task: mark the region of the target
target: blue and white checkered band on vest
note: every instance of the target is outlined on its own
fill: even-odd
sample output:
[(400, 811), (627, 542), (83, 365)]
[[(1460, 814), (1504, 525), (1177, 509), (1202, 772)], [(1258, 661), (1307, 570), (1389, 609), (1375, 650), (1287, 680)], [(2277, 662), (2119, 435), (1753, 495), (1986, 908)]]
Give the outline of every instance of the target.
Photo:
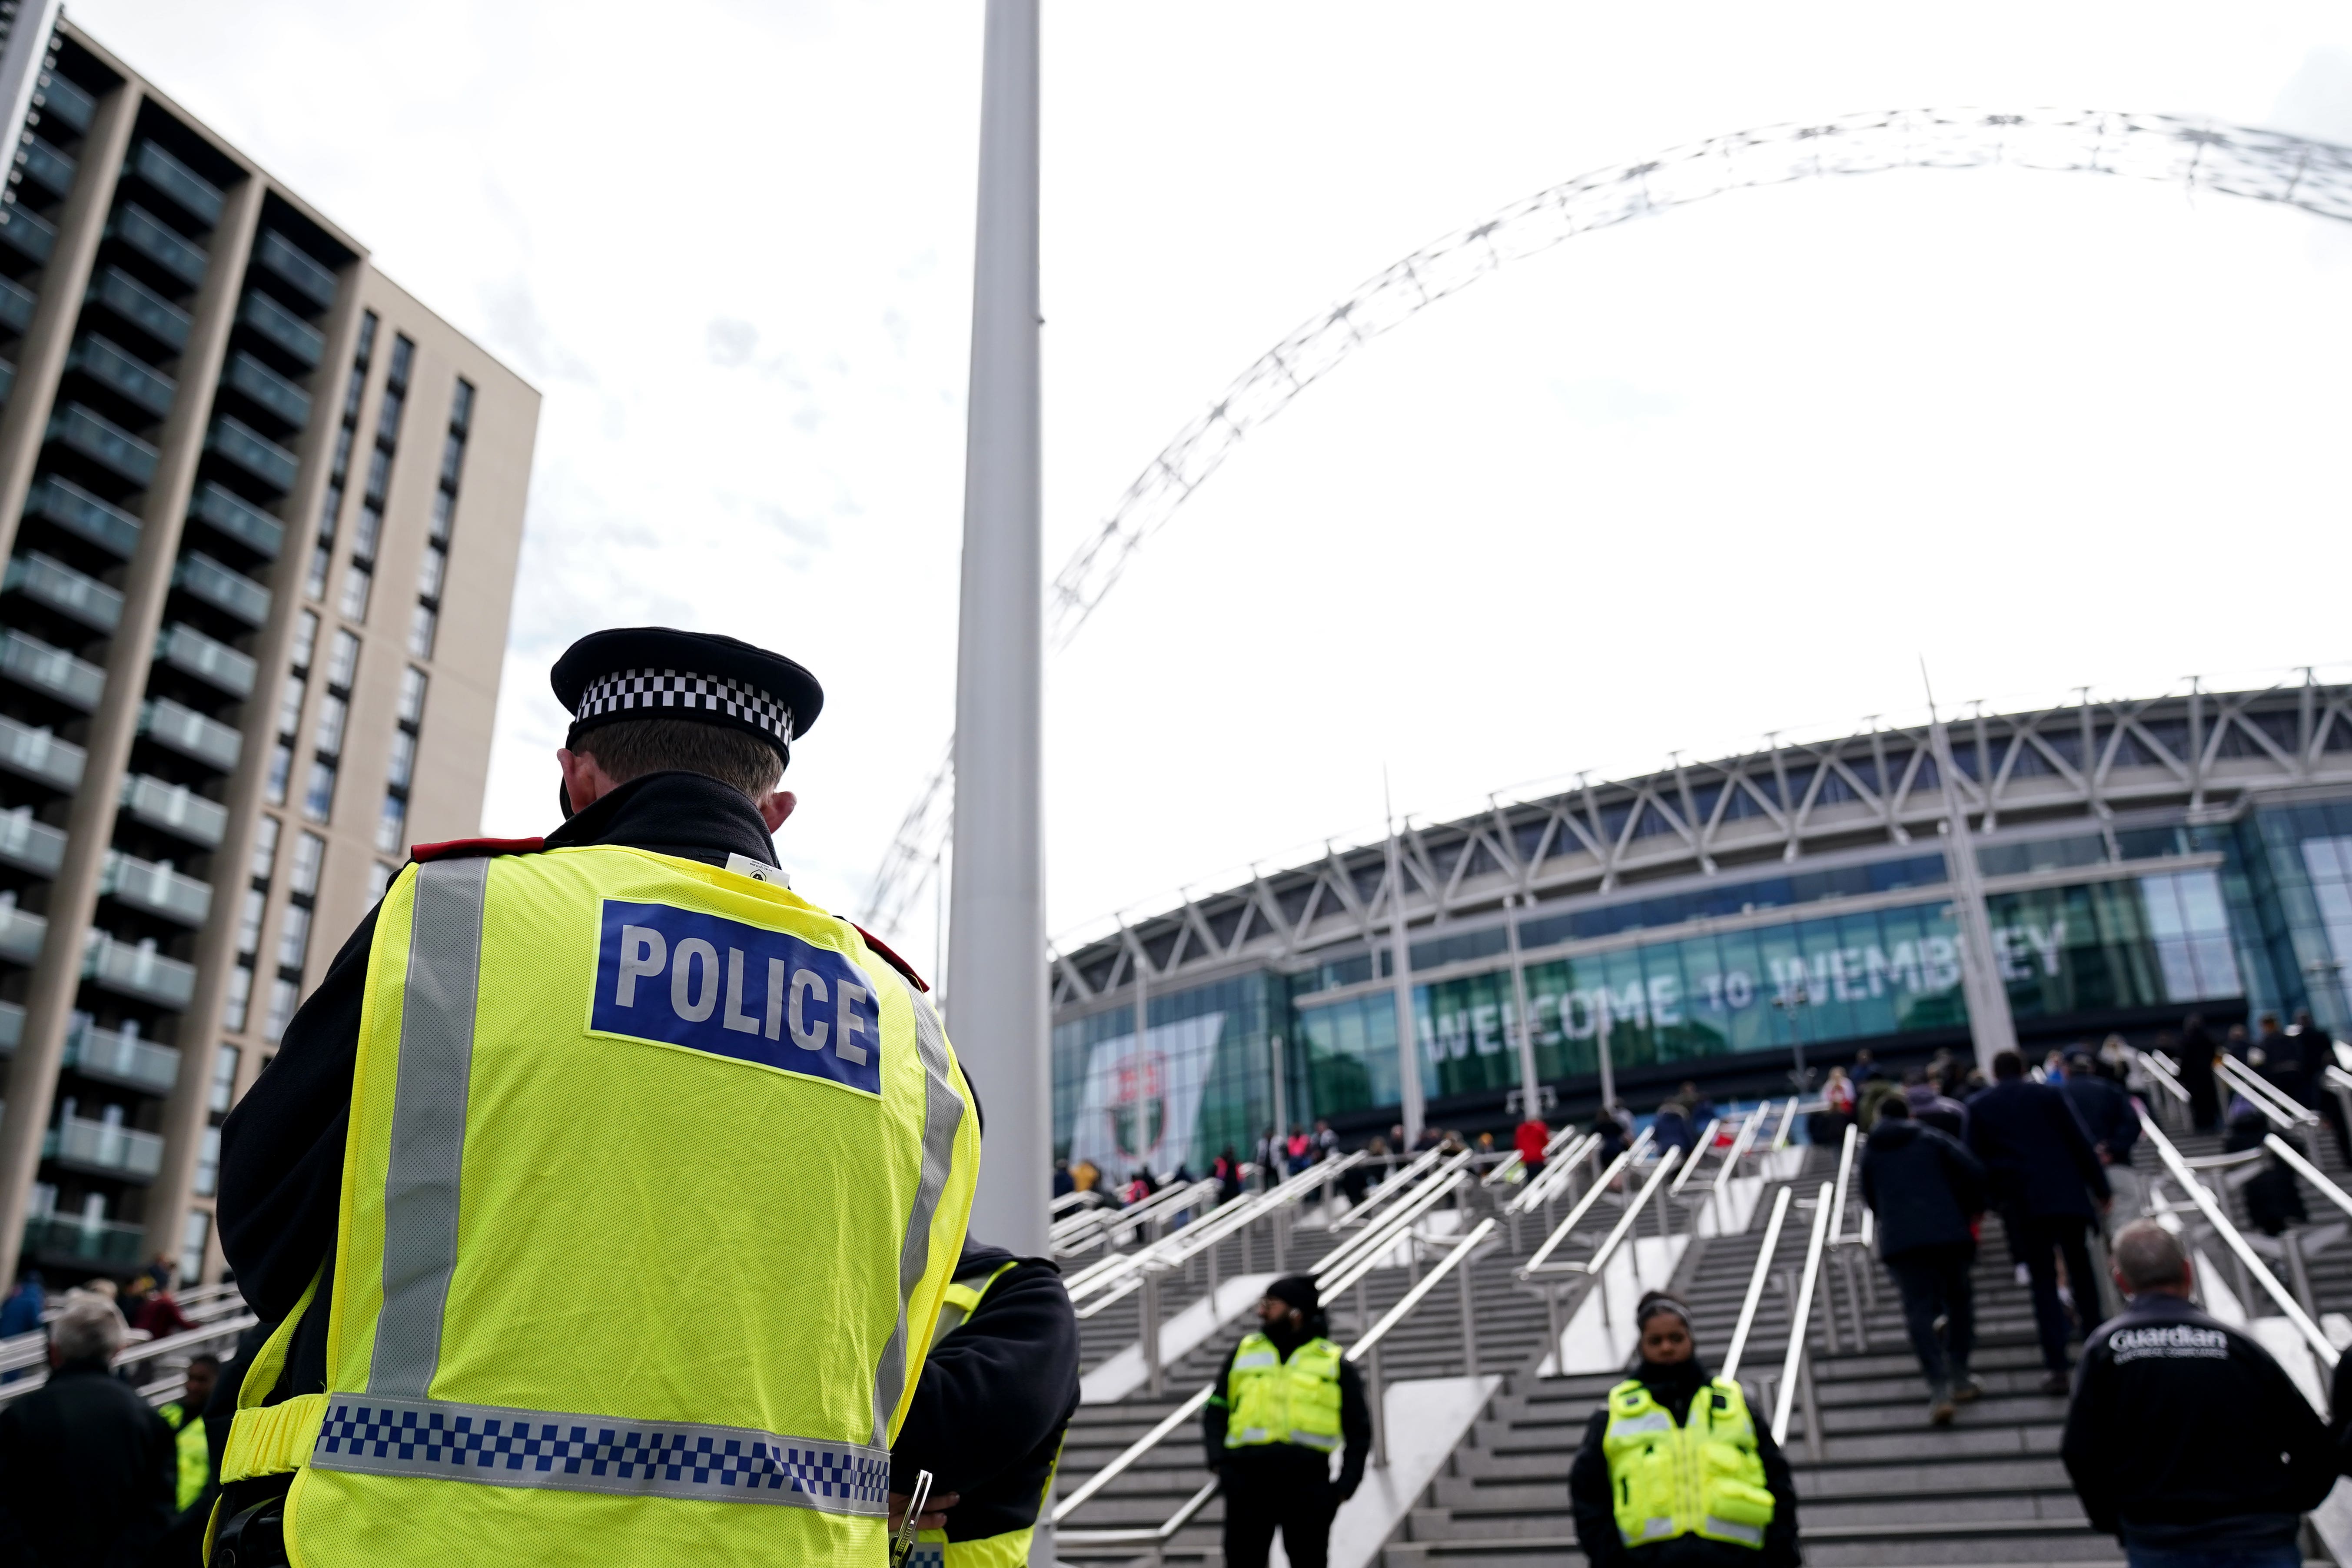
[(769, 693), (731, 679), (674, 670), (636, 669), (621, 671), (587, 683), (574, 717), (577, 722), (620, 713), (635, 713), (649, 718), (665, 716), (665, 711), (691, 709), (724, 713), (750, 723), (788, 744), (794, 737), (793, 711)]

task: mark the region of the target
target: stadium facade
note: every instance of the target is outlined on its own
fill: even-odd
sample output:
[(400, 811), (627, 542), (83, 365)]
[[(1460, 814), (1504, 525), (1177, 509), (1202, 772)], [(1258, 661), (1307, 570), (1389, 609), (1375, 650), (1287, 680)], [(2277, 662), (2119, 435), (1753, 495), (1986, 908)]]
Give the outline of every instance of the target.
[[(2352, 688), (2304, 683), (1967, 717), (1944, 725), (1956, 787), (1948, 803), (1929, 725), (1867, 731), (1576, 788), (1397, 835), (1420, 1086), (1431, 1124), (1476, 1131), (1516, 1121), (1520, 986), (1532, 1021), (1536, 1069), (1556, 1118), (1597, 1107), (1604, 1040), (1621, 1100), (1643, 1112), (1687, 1078), (1717, 1095), (1785, 1091), (1800, 1049), (1815, 1068), (1869, 1048), (1884, 1063), (1971, 1050), (1959, 879), (1950, 852), (1955, 806), (1977, 864), (1990, 948), (2020, 1044), (2035, 1050), (2118, 1033), (2143, 1044), (2197, 1011), (2215, 1026), (2306, 1006), (2339, 1037), (2350, 1025), (2344, 965), (2352, 956)], [(1355, 1142), (1402, 1120), (1390, 844), (1381, 840), (1252, 879), (1053, 955), (1053, 1100), (1055, 1151), (1116, 1171), (1202, 1163), (1227, 1143), (1244, 1150), (1266, 1125), (1325, 1118)]]

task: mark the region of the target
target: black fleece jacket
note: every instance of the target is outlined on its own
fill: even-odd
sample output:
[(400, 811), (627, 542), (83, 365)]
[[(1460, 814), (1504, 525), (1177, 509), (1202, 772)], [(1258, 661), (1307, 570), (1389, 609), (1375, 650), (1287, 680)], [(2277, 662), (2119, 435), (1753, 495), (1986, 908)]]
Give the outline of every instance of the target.
[[(1202, 1426), (1207, 1465), (1212, 1471), (1224, 1476), (1232, 1466), (1254, 1471), (1293, 1469), (1307, 1479), (1328, 1477), (1328, 1456), (1312, 1448), (1280, 1442), (1230, 1449), (1225, 1447), (1230, 1405), (1229, 1377), (1238, 1342), (1216, 1376), (1213, 1393), (1202, 1415)], [(1356, 1367), (1342, 1358), (1339, 1373), (1343, 1456), (1335, 1490), (1340, 1501), (1351, 1497), (1359, 1488), (1369, 1459), (1371, 1442), (1371, 1422), (1362, 1378)], [(1318, 1312), (1296, 1337), (1265, 1331), (1286, 1363), (1296, 1349), (1316, 1337), (1328, 1337), (1328, 1321)]]
[[(338, 1205), (367, 964), (377, 917), (372, 910), (339, 951), (318, 986), (289, 1022), (274, 1059), (224, 1123), (219, 1177), (218, 1219), (224, 1252), (247, 1300), (264, 1321), (274, 1322), (290, 1312), (315, 1272), (325, 1267), (319, 1297), (294, 1335), (286, 1372), (269, 1401), (325, 1390), (325, 1328), (332, 1289)], [(731, 787), (698, 773), (665, 772), (633, 779), (575, 815), (545, 838), (549, 848), (608, 844), (642, 848), (719, 867), (735, 853), (775, 866), (772, 839), (748, 798)]]
[[(1765, 1484), (1776, 1504), (1761, 1551), (1690, 1534), (1628, 1549), (1616, 1525), (1612, 1479), (1603, 1442), (1610, 1416), (1605, 1397), (1593, 1414), (1568, 1478), (1571, 1512), (1581, 1549), (1591, 1568), (1795, 1568), (1801, 1561), (1798, 1542), (1798, 1510), (1792, 1473), (1751, 1395), (1748, 1400)], [(1633, 1372), (1679, 1425), (1686, 1425), (1692, 1401), (1711, 1378), (1706, 1367), (1695, 1359), (1667, 1366), (1643, 1362)]]
[(908, 1494), (918, 1469), (932, 1471), (934, 1494), (956, 1492), (961, 1500), (949, 1511), (946, 1531), (950, 1542), (998, 1536), (1034, 1524), (1068, 1422), (1078, 1405), (1080, 1345), (1077, 1321), (1057, 1267), (1044, 1258), (1024, 1258), (968, 1238), (954, 1272), (956, 1281), (977, 1284), (1009, 1261), (1015, 1265), (989, 1286), (974, 1313), (929, 1348), (910, 1407), (892, 1450), (892, 1491)]

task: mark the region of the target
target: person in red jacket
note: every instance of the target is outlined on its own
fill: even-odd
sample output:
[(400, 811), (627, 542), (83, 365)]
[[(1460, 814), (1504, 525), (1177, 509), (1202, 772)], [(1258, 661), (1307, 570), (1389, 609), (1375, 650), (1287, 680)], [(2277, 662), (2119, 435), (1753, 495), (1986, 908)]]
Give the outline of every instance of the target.
[(1549, 1125), (1538, 1117), (1531, 1116), (1517, 1125), (1514, 1134), (1515, 1145), (1522, 1162), (1522, 1168), (1527, 1177), (1531, 1180), (1541, 1172), (1546, 1163), (1545, 1153), (1550, 1136)]

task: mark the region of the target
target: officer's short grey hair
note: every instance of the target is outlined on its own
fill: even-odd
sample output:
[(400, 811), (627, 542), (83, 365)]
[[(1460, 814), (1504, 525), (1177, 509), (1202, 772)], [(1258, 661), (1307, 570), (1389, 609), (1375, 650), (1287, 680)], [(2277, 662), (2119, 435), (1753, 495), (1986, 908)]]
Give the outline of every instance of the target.
[(2128, 1289), (2136, 1293), (2148, 1289), (2179, 1285), (2186, 1278), (2189, 1268), (2188, 1256), (2179, 1238), (2153, 1219), (2141, 1219), (2125, 1226), (2116, 1237), (2112, 1250), (2115, 1266)]
[(111, 1356), (121, 1350), (127, 1337), (127, 1325), (119, 1308), (113, 1302), (95, 1294), (78, 1291), (69, 1293), (62, 1310), (50, 1326), (51, 1343), (61, 1361), (70, 1362)]

